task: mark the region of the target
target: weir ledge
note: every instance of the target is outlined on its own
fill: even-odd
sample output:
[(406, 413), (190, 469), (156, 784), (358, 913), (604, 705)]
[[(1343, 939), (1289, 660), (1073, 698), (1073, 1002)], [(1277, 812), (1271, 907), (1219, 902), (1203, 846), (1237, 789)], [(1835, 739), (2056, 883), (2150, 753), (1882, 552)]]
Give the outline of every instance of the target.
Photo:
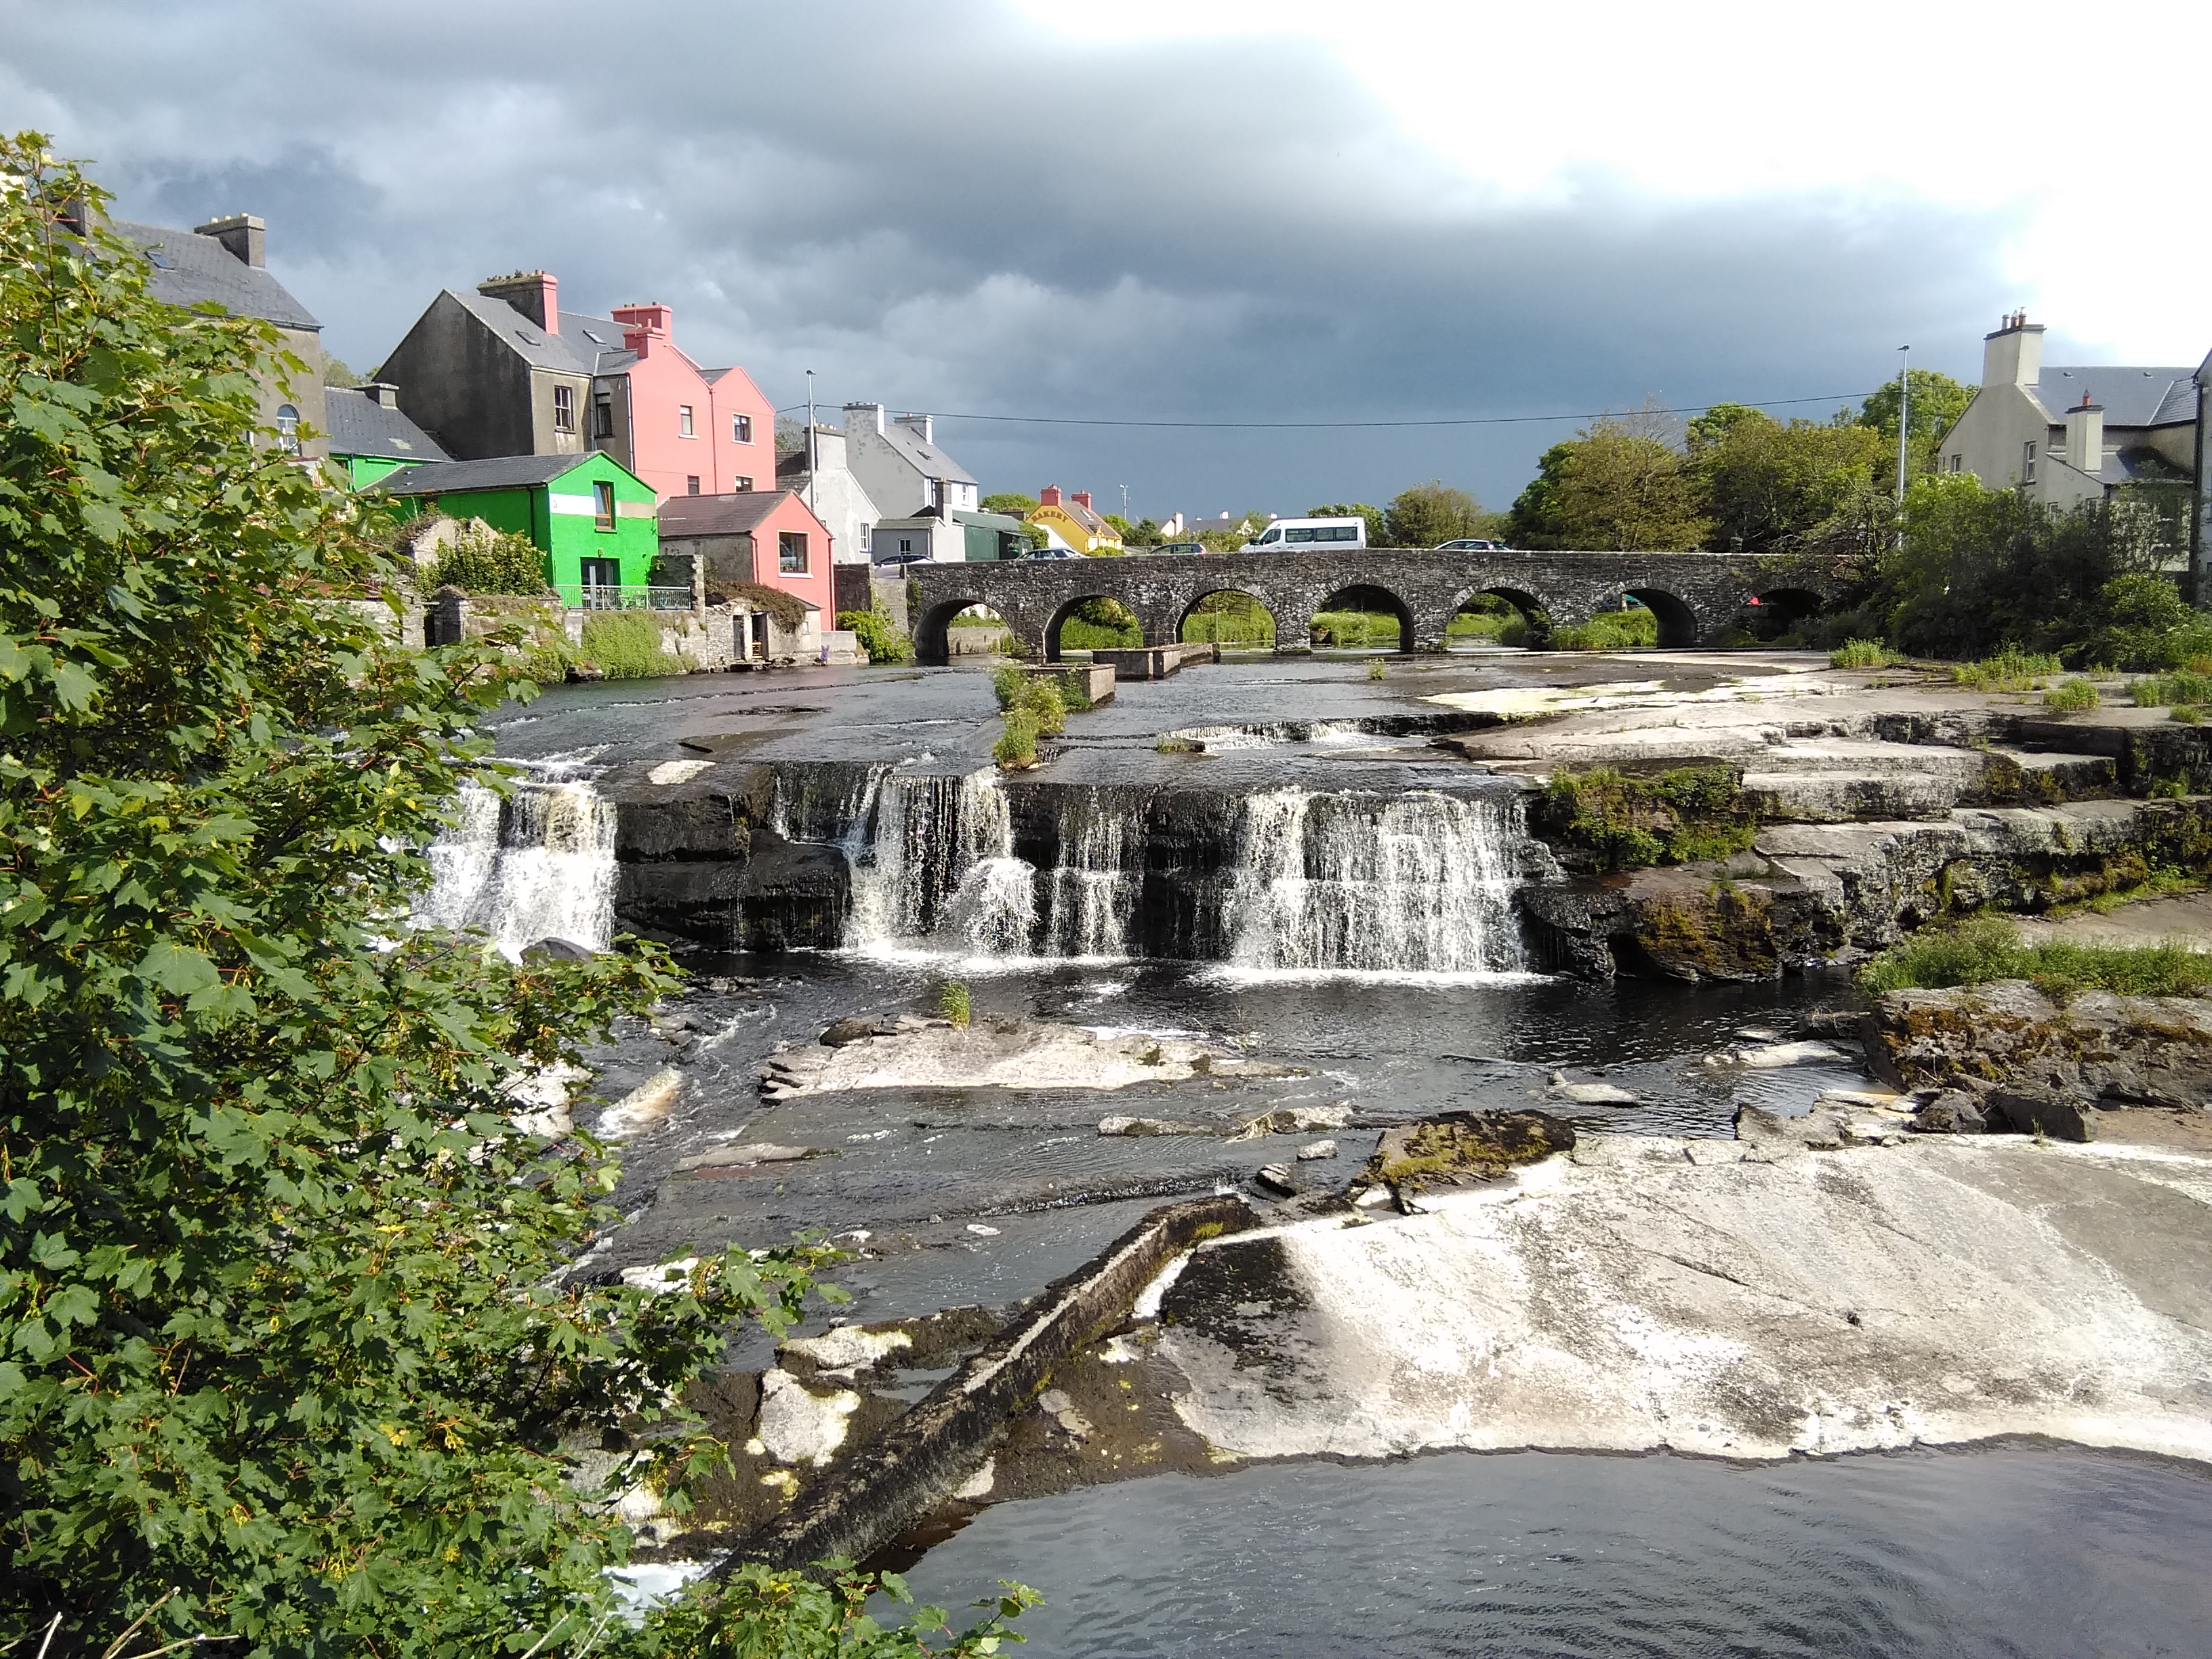
[(1205, 1240), (1254, 1228), (1259, 1218), (1240, 1196), (1219, 1194), (1158, 1207), (1085, 1267), (1049, 1285), (1025, 1312), (871, 1443), (800, 1490), (785, 1513), (756, 1530), (711, 1571), (724, 1578), (748, 1562), (794, 1569), (831, 1556), (861, 1559), (892, 1540), (975, 1470), (1010, 1417), (1029, 1405), (1049, 1381), (1054, 1367), (1107, 1334), (1127, 1316), (1138, 1296), (1172, 1260)]

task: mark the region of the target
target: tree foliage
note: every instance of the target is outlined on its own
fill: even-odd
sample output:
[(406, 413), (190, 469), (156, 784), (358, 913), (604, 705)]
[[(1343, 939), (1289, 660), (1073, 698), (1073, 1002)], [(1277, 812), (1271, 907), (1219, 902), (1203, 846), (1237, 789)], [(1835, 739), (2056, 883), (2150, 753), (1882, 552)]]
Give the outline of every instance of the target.
[(1036, 509), (1040, 504), (1036, 497), (1010, 492), (1000, 492), (981, 497), (978, 508), (983, 512), (1023, 518)]
[[(393, 577), (384, 526), (255, 435), (255, 374), (301, 374), (268, 325), (159, 303), (127, 244), (64, 222), (102, 194), (28, 134), (0, 144), (0, 373), (10, 410), (0, 435), (0, 1631), (55, 1631), (50, 1655), (95, 1654), (142, 1616), (141, 1643), (221, 1636), (237, 1656), (576, 1654), (598, 1631), (598, 1652), (851, 1651), (814, 1624), (772, 1649), (733, 1645), (743, 1620), (775, 1619), (767, 1585), (734, 1586), (635, 1627), (617, 1621), (605, 1573), (631, 1546), (608, 1492), (643, 1480), (673, 1509), (722, 1453), (676, 1401), (744, 1317), (780, 1326), (798, 1310), (819, 1255), (805, 1249), (702, 1255), (653, 1293), (568, 1282), (562, 1270), (608, 1226), (615, 1160), (588, 1136), (525, 1134), (509, 1118), (507, 1088), (672, 987), (665, 957), (634, 943), (586, 962), (507, 962), (478, 937), (409, 933), (403, 922), (460, 783), (486, 775), (481, 714), (521, 685), (490, 646), (409, 652), (340, 599)], [(606, 1480), (587, 1479), (575, 1447), (627, 1444)]]
[(452, 586), (472, 594), (550, 595), (551, 590), (545, 576), (545, 556), (526, 535), (495, 530), (481, 520), (471, 520), (462, 527), (424, 580), (426, 588)]
[(1386, 516), (1388, 545), (1430, 548), (1447, 540), (1485, 535), (1493, 520), (1472, 495), (1435, 480), (1404, 489), (1390, 502)]
[(1518, 545), (1530, 548), (1602, 550), (1676, 550), (1700, 546), (1712, 527), (1683, 449), (1658, 409), (1649, 407), (1626, 417), (1603, 416), (1570, 441), (1553, 446), (1540, 460), (1538, 476), (1516, 500), (1511, 515), (1511, 537)]
[(1721, 404), (1689, 422), (1686, 462), (1704, 511), (1711, 520), (1707, 543), (1717, 549), (1765, 554), (1785, 550), (1864, 517), (1871, 491), (1881, 511), (1887, 505), (1876, 489), (1874, 469), (1882, 452), (1875, 432), (1845, 417), (1826, 423), (1798, 419), (1780, 422), (1755, 408)]

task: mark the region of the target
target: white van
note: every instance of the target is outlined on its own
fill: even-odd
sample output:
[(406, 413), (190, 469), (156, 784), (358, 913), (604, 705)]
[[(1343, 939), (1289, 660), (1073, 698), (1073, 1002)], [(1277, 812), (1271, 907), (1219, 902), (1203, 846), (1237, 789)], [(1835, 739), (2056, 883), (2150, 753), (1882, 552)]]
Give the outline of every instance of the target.
[(1313, 549), (1336, 550), (1361, 550), (1366, 547), (1367, 520), (1362, 516), (1332, 518), (1278, 519), (1242, 550), (1282, 550)]

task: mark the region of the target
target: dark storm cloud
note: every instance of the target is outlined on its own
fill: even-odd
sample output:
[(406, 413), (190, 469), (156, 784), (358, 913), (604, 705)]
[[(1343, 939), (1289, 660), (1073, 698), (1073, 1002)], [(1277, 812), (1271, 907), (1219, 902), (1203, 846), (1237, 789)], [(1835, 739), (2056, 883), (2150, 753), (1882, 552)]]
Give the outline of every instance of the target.
[[(666, 300), (696, 356), (744, 362), (778, 403), (798, 402), (810, 367), (823, 395), (946, 410), (1190, 419), (1345, 420), (1545, 412), (1863, 391), (1891, 372), (1900, 340), (1960, 373), (1994, 293), (1991, 224), (1809, 199), (1662, 207), (1592, 181), (1562, 206), (1498, 207), (1395, 131), (1386, 111), (1311, 44), (1273, 40), (1108, 48), (1072, 43), (981, 0), (763, 8), (416, 5), (271, 11), (259, 6), (0, 3), (0, 69), (69, 150), (97, 158), (127, 212), (179, 222), (242, 209), (270, 220), (271, 263), (325, 323), (330, 347), (360, 369), (374, 364), (436, 290), (523, 265), (555, 270), (571, 307)], [(1087, 486), (1141, 511), (1301, 507), (1442, 476), (1502, 503), (1566, 425), (1289, 433), (953, 424), (945, 433), (988, 487)]]

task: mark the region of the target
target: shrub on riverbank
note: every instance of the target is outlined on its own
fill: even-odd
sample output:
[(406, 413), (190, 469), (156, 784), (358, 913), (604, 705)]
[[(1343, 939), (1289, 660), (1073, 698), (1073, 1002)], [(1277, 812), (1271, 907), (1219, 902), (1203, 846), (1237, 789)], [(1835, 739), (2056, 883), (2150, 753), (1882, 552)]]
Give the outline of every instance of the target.
[(2098, 707), (2100, 700), (2097, 687), (2088, 680), (2078, 677), (2069, 678), (2046, 690), (2043, 696), (2044, 707), (2053, 712), (2081, 712)]
[[(138, 249), (98, 229), (105, 197), (29, 134), (0, 144), (0, 371), (15, 400), (0, 436), (0, 1152), (9, 1222), (0, 1232), (0, 1626), (72, 1655), (187, 1646), (276, 1658), (480, 1654), (920, 1653), (919, 1640), (862, 1631), (851, 1617), (869, 1579), (822, 1595), (792, 1576), (750, 1572), (628, 1622), (608, 1577), (635, 1544), (611, 1498), (641, 1482), (674, 1514), (729, 1454), (679, 1402), (748, 1320), (780, 1332), (801, 1311), (823, 1251), (728, 1249), (672, 1268), (659, 1293), (568, 1278), (582, 1252), (617, 1227), (617, 1161), (589, 1135), (523, 1133), (508, 1091), (647, 1010), (678, 982), (664, 952), (629, 941), (585, 960), (507, 961), (481, 936), (410, 932), (404, 924), (464, 781), (500, 782), (478, 731), (488, 711), (528, 690), (498, 637), (425, 652), (401, 647), (330, 596), (397, 586), (386, 525), (355, 495), (325, 489), (257, 427), (257, 376), (298, 371), (270, 324), (156, 301)], [(565, 1449), (620, 1444), (603, 1486)]]
[(1609, 872), (1723, 859), (1749, 848), (1755, 834), (1754, 818), (1742, 797), (1738, 774), (1724, 764), (1678, 768), (1653, 777), (1624, 774), (1608, 767), (1578, 774), (1563, 769), (1553, 773), (1538, 802), (1534, 817), (1539, 830), (1581, 853), (1595, 871)]
[(853, 632), (871, 665), (905, 663), (912, 659), (911, 641), (886, 611), (873, 607), (866, 611), (852, 611), (838, 613), (836, 620), (838, 629)]
[(1551, 649), (1595, 651), (1653, 648), (1656, 646), (1658, 635), (1657, 617), (1647, 608), (1640, 606), (1629, 610), (1601, 612), (1586, 623), (1553, 627), (1549, 643)]
[(1949, 672), (1952, 683), (1967, 690), (2020, 692), (2040, 689), (2044, 680), (2063, 672), (2062, 665), (2056, 654), (2028, 653), (2008, 648), (1989, 657), (1951, 665)]
[(594, 665), (609, 679), (643, 678), (684, 672), (680, 660), (662, 650), (662, 627), (651, 613), (637, 610), (589, 613), (583, 623), (580, 641), (574, 654), (579, 663)]
[(1837, 668), (1877, 668), (1894, 665), (1906, 659), (1902, 655), (1877, 641), (1856, 638), (1847, 641), (1830, 653), (1831, 666)]
[(524, 535), (495, 530), (480, 520), (471, 520), (458, 534), (422, 580), (423, 592), (434, 592), (440, 586), (452, 586), (472, 595), (551, 595), (544, 572), (545, 555)]
[(1979, 917), (1950, 928), (1926, 930), (1875, 957), (1859, 970), (1857, 982), (1869, 994), (1908, 988), (1941, 989), (2014, 979), (2026, 980), (2060, 1002), (2083, 990), (2103, 990), (2130, 996), (2199, 996), (2212, 989), (2212, 957), (2173, 942), (2140, 946), (2089, 945), (2059, 940), (2025, 945), (2013, 924), (1999, 917)]
[(1006, 714), (1002, 733), (994, 744), (992, 754), (996, 763), (1001, 770), (1024, 770), (1037, 765), (1036, 741), (1038, 729), (1025, 712), (1015, 708)]

